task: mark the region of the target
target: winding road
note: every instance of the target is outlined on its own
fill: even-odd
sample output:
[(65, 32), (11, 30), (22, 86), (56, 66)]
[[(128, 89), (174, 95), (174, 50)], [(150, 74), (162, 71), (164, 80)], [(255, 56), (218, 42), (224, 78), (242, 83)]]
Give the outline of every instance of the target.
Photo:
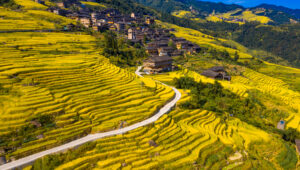
[[(170, 87), (174, 90), (175, 94), (175, 97), (169, 102), (165, 105), (153, 116), (143, 121), (123, 128), (107, 132), (92, 134), (86, 136), (60, 146), (47, 150), (25, 157), (5, 164), (0, 166), (0, 170), (7, 170), (16, 168), (27, 165), (44, 156), (64, 151), (65, 150), (76, 147), (88, 142), (94, 141), (101, 138), (122, 134), (135, 129), (149, 124), (154, 122), (163, 115), (167, 113), (176, 105), (177, 101), (181, 98), (181, 94), (176, 88), (172, 87)], [(141, 66), (139, 66), (135, 73), (139, 76), (142, 77), (141, 73), (140, 75)], [(169, 85), (163, 84), (167, 86)]]

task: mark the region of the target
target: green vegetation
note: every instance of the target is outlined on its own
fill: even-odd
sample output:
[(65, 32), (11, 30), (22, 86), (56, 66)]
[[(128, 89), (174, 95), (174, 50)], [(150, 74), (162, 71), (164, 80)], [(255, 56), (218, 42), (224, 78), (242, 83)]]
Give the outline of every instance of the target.
[(252, 49), (258, 49), (268, 51), (287, 60), (292, 66), (300, 67), (299, 53), (299, 42), (300, 38), (299, 29), (299, 25), (291, 26), (283, 26), (278, 28), (271, 26), (260, 26), (256, 24), (246, 24), (242, 26), (243, 32), (237, 33), (238, 37), (237, 36), (236, 41)]
[[(177, 88), (186, 89), (190, 89), (191, 93), (191, 100), (181, 104), (181, 107), (191, 109), (203, 109), (215, 112), (224, 119), (228, 119), (229, 116), (233, 116), (238, 118), (243, 121), (268, 131), (275, 129), (273, 127), (268, 125), (267, 121), (265, 121), (261, 118), (266, 118), (269, 116), (268, 113), (273, 112), (272, 116), (274, 116), (272, 119), (279, 121), (283, 115), (278, 111), (272, 111), (267, 109), (256, 97), (256, 92), (248, 92), (248, 97), (243, 98), (228, 90), (223, 88), (221, 84), (216, 81), (215, 80), (214, 84), (209, 83), (195, 82), (193, 78), (187, 77), (182, 77), (178, 79), (174, 78), (174, 83)], [(283, 137), (286, 141), (285, 137)]]
[(20, 8), (20, 6), (16, 4), (14, 0), (0, 0), (0, 6), (2, 6), (8, 8), (16, 9)]
[(148, 56), (145, 51), (144, 47), (140, 44), (134, 44), (134, 46), (130, 45), (130, 41), (126, 40), (123, 38), (118, 37), (117, 34), (111, 31), (107, 31), (104, 35), (104, 43), (99, 45), (99, 46), (103, 48), (103, 55), (109, 58), (112, 63), (122, 67), (127, 66), (133, 66), (140, 65), (144, 59)]

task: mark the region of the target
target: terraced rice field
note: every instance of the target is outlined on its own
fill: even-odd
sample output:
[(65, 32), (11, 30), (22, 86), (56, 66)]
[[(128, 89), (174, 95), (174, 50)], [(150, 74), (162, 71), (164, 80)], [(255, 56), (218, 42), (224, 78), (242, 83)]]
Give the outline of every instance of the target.
[[(270, 17), (256, 15), (256, 14), (251, 11), (242, 11), (241, 9), (237, 9), (237, 10), (226, 12), (228, 13), (215, 14), (217, 15), (210, 16), (206, 18), (207, 20), (216, 22), (221, 21), (223, 20), (219, 18), (223, 18), (230, 19), (228, 18), (240, 19), (244, 19), (244, 20), (249, 22), (254, 21), (259, 22), (263, 24), (267, 24), (273, 21), (269, 18)], [(231, 22), (243, 24), (242, 22), (230, 21), (225, 21), (227, 22)], [(234, 14), (241, 12), (240, 14), (236, 15)]]
[[(76, 23), (70, 19), (51, 13), (44, 10), (32, 10), (32, 8), (26, 9), (27, 10), (17, 12), (3, 7), (0, 7), (0, 31), (5, 31), (26, 30), (52, 30), (57, 28), (61, 28), (64, 25), (66, 25), (70, 23)], [(36, 4), (38, 4), (33, 1), (27, 1), (25, 2), (28, 2)]]
[[(95, 39), (91, 36), (78, 33), (0, 33), (0, 52), (6, 54), (0, 58), (0, 84), (7, 88), (11, 89), (10, 93), (6, 95), (1, 95), (0, 104), (0, 122), (3, 126), (0, 127), (0, 135), (5, 135), (26, 125), (30, 124), (29, 120), (36, 115), (45, 115), (49, 114), (55, 116), (55, 128), (47, 131), (36, 131), (34, 135), (38, 136), (42, 134), (43, 138), (34, 140), (23, 144), (19, 149), (9, 155), (17, 158), (67, 142), (90, 133), (101, 132), (123, 127), (138, 122), (147, 118), (154, 114), (156, 110), (173, 97), (174, 93), (172, 89), (157, 83), (151, 80), (140, 79), (133, 73), (110, 64), (108, 60), (95, 52)], [(18, 140), (18, 138), (12, 140)]]
[[(125, 134), (98, 140), (96, 142), (96, 146), (85, 152), (76, 158), (65, 162), (57, 167), (58, 170), (65, 169), (88, 169), (90, 168), (97, 169), (173, 169), (177, 168), (184, 169), (202, 168), (207, 169), (215, 169), (226, 168), (230, 169), (234, 167), (241, 169), (255, 167), (270, 167), (270, 161), (273, 167), (281, 168), (276, 160), (267, 160), (261, 159), (259, 162), (248, 158), (248, 151), (250, 147), (256, 152), (256, 156), (264, 156), (268, 153), (268, 157), (276, 157), (278, 153), (288, 153), (280, 143), (272, 142), (273, 138), (266, 133), (254, 127), (233, 118), (227, 121), (221, 120), (214, 113), (203, 110), (184, 110), (177, 108), (177, 109), (162, 117), (152, 125), (137, 129)], [(242, 158), (236, 159), (229, 159), (229, 157), (234, 155), (235, 150), (241, 152)], [(182, 103), (189, 96), (183, 94), (181, 101)], [(287, 161), (287, 158), (280, 159)]]
[(99, 3), (95, 2), (81, 1), (79, 2), (82, 3), (84, 5), (92, 6), (96, 7), (107, 8), (106, 5)]
[[(288, 113), (290, 116), (286, 119), (288, 122), (287, 127), (292, 127), (297, 129), (300, 130), (299, 126), (300, 120), (300, 93), (296, 91), (290, 89), (289, 85), (280, 79), (274, 78), (254, 71), (249, 69), (246, 69), (242, 76), (236, 76), (232, 78), (233, 83), (239, 83), (249, 87), (249, 89), (256, 89), (262, 92), (267, 95), (271, 96), (279, 101), (280, 101), (281, 104), (285, 104), (287, 107)], [(298, 72), (300, 72), (299, 69)]]
[(36, 1), (26, 0), (15, 0), (15, 2), (19, 5), (20, 5), (25, 9), (32, 9), (39, 10), (43, 10), (47, 9), (47, 6), (34, 2)]

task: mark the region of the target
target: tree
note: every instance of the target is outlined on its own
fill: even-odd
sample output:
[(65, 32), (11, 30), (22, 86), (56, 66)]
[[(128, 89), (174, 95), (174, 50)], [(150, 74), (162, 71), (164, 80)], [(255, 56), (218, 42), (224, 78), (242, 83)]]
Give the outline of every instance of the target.
[(176, 45), (173, 41), (169, 41), (168, 44), (168, 46), (174, 48), (172, 49), (176, 49)]
[(299, 133), (296, 129), (292, 128), (288, 128), (288, 129), (284, 131), (282, 137), (285, 141), (289, 141), (294, 143), (296, 138), (300, 137), (299, 136)]
[(222, 53), (222, 57), (225, 59), (230, 59), (230, 56), (227, 50), (224, 50)]
[(234, 55), (234, 61), (238, 61), (239, 57), (239, 55), (237, 51), (236, 51)]
[(119, 52), (117, 36), (113, 31), (108, 31), (104, 33), (104, 53), (111, 55), (117, 55)]
[(3, 6), (9, 8), (15, 9), (19, 9), (21, 6), (17, 4), (16, 4), (14, 0), (0, 0), (0, 6)]

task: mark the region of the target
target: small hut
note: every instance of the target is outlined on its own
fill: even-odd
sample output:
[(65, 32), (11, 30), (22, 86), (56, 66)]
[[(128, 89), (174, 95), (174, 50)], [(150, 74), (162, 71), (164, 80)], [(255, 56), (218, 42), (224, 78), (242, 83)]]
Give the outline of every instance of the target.
[(231, 80), (231, 76), (227, 75), (226, 71), (225, 71), (224, 67), (220, 66), (216, 66), (211, 68), (207, 70), (205, 70), (205, 71), (200, 74), (202, 75), (210, 78), (217, 79), (226, 80), (230, 81)]

